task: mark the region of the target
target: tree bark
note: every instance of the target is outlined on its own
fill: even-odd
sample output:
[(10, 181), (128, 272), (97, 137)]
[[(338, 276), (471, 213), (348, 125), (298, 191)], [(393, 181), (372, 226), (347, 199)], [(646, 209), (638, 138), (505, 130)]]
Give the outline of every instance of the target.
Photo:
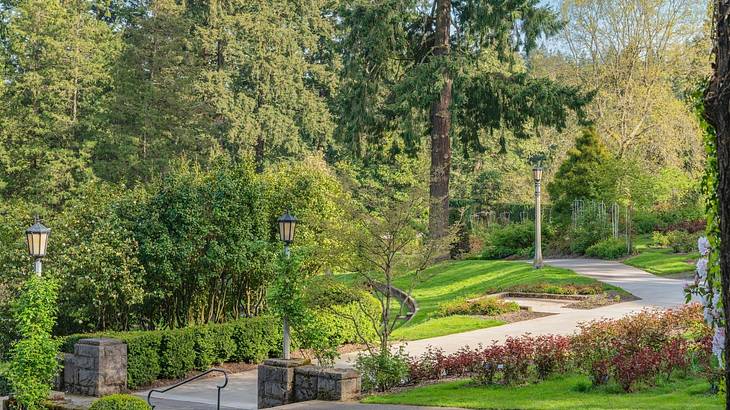
[[(713, 126), (716, 134), (718, 169), (719, 174), (717, 191), (719, 204), (720, 230), (720, 255), (721, 281), (725, 334), (730, 336), (730, 302), (730, 20), (730, 0), (716, 0), (714, 14), (714, 54), (713, 75), (705, 96), (705, 111), (708, 122)], [(724, 356), (725, 361), (726, 409), (730, 409), (730, 359), (730, 337), (726, 337)]]
[[(452, 100), (452, 81), (448, 69), (444, 69), (443, 74), (444, 82), (438, 100), (433, 103), (431, 109), (431, 150), (429, 223), (430, 233), (433, 238), (442, 238), (447, 235), (448, 227), (449, 199), (449, 184), (451, 159), (450, 134), (451, 118), (450, 107)], [(436, 27), (434, 49), (434, 56), (438, 58), (448, 56), (450, 51), (451, 0), (436, 0)]]

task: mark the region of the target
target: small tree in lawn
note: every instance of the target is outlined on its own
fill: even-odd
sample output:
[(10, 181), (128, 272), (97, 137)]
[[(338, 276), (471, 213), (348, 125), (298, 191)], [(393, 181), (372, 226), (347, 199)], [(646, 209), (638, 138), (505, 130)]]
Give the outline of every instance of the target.
[(402, 319), (406, 308), (403, 304), (396, 305), (397, 300), (393, 291), (393, 286), (397, 278), (403, 276), (400, 287), (409, 297), (416, 284), (426, 279), (425, 269), (437, 260), (448, 248), (454, 234), (435, 239), (428, 236), (428, 202), (426, 194), (417, 188), (413, 188), (404, 193), (374, 195), (371, 207), (358, 213), (353, 219), (359, 225), (351, 238), (355, 252), (355, 272), (374, 293), (380, 302), (382, 313), (378, 316), (370, 315), (370, 323), (376, 330), (379, 340), (379, 346), (368, 346), (369, 355), (362, 355), (358, 360), (358, 369), (363, 373), (363, 387), (385, 390), (399, 381), (406, 362), (392, 355), (389, 344), (392, 332), (403, 323)]

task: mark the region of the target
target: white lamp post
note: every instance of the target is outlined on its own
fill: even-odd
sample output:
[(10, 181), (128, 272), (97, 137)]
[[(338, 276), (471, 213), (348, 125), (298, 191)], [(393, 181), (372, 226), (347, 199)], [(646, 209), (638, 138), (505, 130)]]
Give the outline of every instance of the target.
[(37, 215), (35, 218), (35, 222), (31, 227), (26, 230), (26, 241), (29, 253), (32, 258), (34, 258), (34, 266), (36, 275), (40, 276), (42, 272), (42, 259), (46, 254), (47, 243), (51, 230), (40, 223), (40, 219)]
[(534, 269), (540, 269), (543, 265), (543, 261), (541, 243), (541, 182), (543, 170), (539, 165), (533, 168), (533, 174), (535, 185), (535, 252), (533, 263)]
[[(278, 219), (279, 231), (280, 240), (284, 243), (284, 253), (288, 259), (290, 256), (290, 246), (293, 241), (295, 229), (297, 223), (297, 219), (294, 216), (290, 215), (288, 209), (287, 212)], [(283, 358), (287, 360), (290, 359), (290, 334), (288, 318), (285, 314), (283, 320)]]

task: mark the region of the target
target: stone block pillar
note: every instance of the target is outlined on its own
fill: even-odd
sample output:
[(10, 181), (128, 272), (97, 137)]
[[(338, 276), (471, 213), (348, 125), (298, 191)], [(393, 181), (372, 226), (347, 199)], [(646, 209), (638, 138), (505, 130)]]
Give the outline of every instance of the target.
[(361, 390), (361, 377), (357, 372), (351, 369), (346, 369), (324, 368), (316, 366), (303, 366), (295, 369), (295, 395), (296, 401), (320, 400), (341, 401), (355, 400), (360, 394)]
[(127, 345), (120, 340), (105, 338), (94, 338), (92, 339), (81, 339), (74, 345), (74, 354), (67, 354), (64, 361), (63, 381), (65, 390), (70, 393), (98, 397), (127, 391)]
[(263, 364), (258, 366), (258, 408), (261, 409), (284, 405), (295, 402), (294, 389), (294, 384), (295, 368), (303, 365), (305, 360), (299, 359), (268, 359)]

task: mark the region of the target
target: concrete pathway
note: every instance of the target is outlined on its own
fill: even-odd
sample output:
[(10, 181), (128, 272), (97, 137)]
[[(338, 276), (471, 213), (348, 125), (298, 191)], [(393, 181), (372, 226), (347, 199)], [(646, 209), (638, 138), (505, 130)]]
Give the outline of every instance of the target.
[[(531, 304), (535, 310), (558, 314), (496, 327), (405, 343), (406, 351), (412, 355), (420, 355), (430, 346), (438, 346), (448, 353), (454, 352), (462, 347), (503, 341), (509, 336), (518, 336), (528, 333), (535, 335), (548, 334), (571, 334), (576, 330), (579, 323), (604, 318), (616, 318), (648, 308), (668, 308), (684, 304), (683, 287), (686, 281), (659, 277), (629, 266), (611, 261), (580, 259), (559, 259), (545, 261), (549, 265), (570, 269), (576, 272), (624, 289), (642, 299), (586, 310), (565, 308), (566, 301), (542, 300), (523, 301), (527, 304)], [(193, 409), (203, 410), (215, 409), (216, 387), (221, 378), (211, 378), (198, 381), (182, 387), (160, 397), (165, 399), (156, 410)], [(229, 386), (222, 391), (222, 405), (227, 409), (256, 409), (257, 397), (256, 370), (229, 376)], [(414, 410), (419, 408), (410, 406), (384, 406), (311, 402), (287, 406), (282, 409), (333, 409)], [(337, 365), (350, 367), (357, 354), (350, 354), (341, 358)], [(137, 394), (146, 397), (146, 391)]]

